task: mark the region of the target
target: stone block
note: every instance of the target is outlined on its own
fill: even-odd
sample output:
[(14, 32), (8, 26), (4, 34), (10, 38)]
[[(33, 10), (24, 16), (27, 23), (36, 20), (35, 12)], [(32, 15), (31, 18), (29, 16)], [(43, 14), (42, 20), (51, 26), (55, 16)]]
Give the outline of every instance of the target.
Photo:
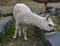
[(45, 35), (46, 39), (47, 43), (48, 41), (48, 46), (60, 46), (60, 32), (56, 32), (52, 34)]

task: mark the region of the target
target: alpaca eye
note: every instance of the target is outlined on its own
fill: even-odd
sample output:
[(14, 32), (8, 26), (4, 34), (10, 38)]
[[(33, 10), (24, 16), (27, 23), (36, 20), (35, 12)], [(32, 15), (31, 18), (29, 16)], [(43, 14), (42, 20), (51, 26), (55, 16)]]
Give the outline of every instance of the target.
[(50, 23), (49, 26), (52, 26)]

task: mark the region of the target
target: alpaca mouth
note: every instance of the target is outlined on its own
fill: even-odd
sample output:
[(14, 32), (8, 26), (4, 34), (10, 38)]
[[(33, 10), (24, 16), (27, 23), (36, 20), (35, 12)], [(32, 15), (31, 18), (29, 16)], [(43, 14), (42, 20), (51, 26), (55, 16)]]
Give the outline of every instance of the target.
[(49, 33), (45, 33), (45, 35), (55, 34), (57, 32), (51, 32)]
[(45, 31), (45, 33), (52, 33), (56, 31), (54, 30), (50, 30), (52, 31)]
[(40, 28), (41, 31), (46, 32), (54, 32), (55, 30), (55, 29), (48, 31), (41, 29)]
[(54, 30), (50, 30), (52, 31), (44, 31), (49, 33), (51, 32), (54, 32)]

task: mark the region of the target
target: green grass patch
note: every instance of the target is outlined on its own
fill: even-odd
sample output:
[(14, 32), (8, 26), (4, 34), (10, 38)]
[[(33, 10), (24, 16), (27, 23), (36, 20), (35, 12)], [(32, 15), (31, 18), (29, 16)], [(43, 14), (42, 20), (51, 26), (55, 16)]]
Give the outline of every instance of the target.
[(15, 21), (12, 22), (11, 23), (11, 24), (8, 30), (6, 30), (6, 34), (1, 38), (1, 44), (0, 45), (7, 46), (44, 46), (44, 42), (39, 38), (37, 37), (40, 37), (36, 34), (39, 33), (37, 31), (38, 29), (37, 28), (32, 26), (28, 27), (28, 31), (27, 32), (28, 36), (28, 40), (25, 41), (23, 37), (23, 32), (21, 37), (17, 36), (16, 40), (15, 38), (14, 40), (13, 38), (15, 27)]

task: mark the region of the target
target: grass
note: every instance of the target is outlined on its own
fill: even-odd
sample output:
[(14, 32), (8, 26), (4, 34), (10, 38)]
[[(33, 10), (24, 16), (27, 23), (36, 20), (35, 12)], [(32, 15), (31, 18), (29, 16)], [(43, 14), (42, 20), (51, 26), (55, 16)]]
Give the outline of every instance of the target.
[[(4, 37), (2, 37), (1, 41), (1, 45), (4, 46), (44, 46), (43, 41), (39, 38), (38, 37), (36, 33), (36, 32), (37, 28), (33, 27), (31, 29), (31, 25), (30, 28), (27, 29), (31, 31), (28, 31), (28, 40), (26, 41), (24, 40), (23, 35), (23, 33), (21, 37), (17, 37), (16, 39), (13, 39), (13, 36), (15, 28), (15, 22), (11, 22), (10, 28), (6, 31), (6, 33)], [(34, 30), (34, 28), (35, 28), (35, 29)], [(35, 31), (35, 32), (34, 33), (34, 31)], [(36, 34), (36, 37), (35, 35)]]
[[(12, 21), (9, 29), (5, 31), (7, 32), (6, 33), (1, 39), (0, 37), (0, 42), (1, 44), (0, 45), (3, 46), (45, 46), (44, 42), (43, 42), (38, 33), (39, 28), (38, 30), (36, 27), (30, 26), (28, 28), (29, 31), (27, 31), (28, 36), (28, 40), (26, 41), (24, 40), (23, 35), (23, 33), (21, 37), (18, 36), (16, 39), (13, 39), (14, 32), (15, 28), (15, 21)], [(60, 27), (59, 29), (60, 26), (60, 24), (59, 20), (60, 22), (60, 17), (56, 16), (51, 16), (51, 17), (56, 25), (55, 27), (56, 31), (60, 31)]]
[(0, 9), (2, 10), (2, 14), (4, 14), (12, 12), (12, 10), (13, 6), (1, 6)]
[(60, 16), (53, 16), (56, 18), (52, 18), (55, 20), (53, 20), (55, 24), (55, 30), (60, 32)]
[[(14, 32), (15, 28), (15, 21), (11, 22), (11, 24), (8, 30), (6, 30), (6, 34), (2, 37), (0, 37), (0, 46), (45, 46), (45, 45), (41, 38), (40, 39), (40, 35), (38, 33), (39, 28), (38, 30), (37, 28), (32, 26), (28, 27), (29, 32), (28, 30), (27, 32), (28, 36), (28, 40), (26, 41), (24, 40), (23, 35), (23, 33), (21, 37), (18, 36), (16, 39), (13, 39)], [(29, 9), (30, 7), (33, 12), (39, 11), (43, 11), (41, 12), (45, 11), (44, 7), (45, 8), (43, 3), (37, 3), (30, 0), (26, 1), (28, 0), (23, 0), (20, 2), (24, 2), (28, 7), (29, 5)], [(55, 24), (55, 31), (60, 31), (60, 17), (58, 16), (51, 16), (51, 17)], [(1, 6), (0, 9), (2, 9), (4, 13), (7, 13), (9, 11), (11, 10), (8, 10), (13, 8), (13, 4), (12, 6), (7, 6), (9, 5), (5, 6)], [(48, 6), (60, 7), (59, 5), (60, 3), (48, 3)], [(10, 3), (10, 5), (11, 5), (11, 4)]]

